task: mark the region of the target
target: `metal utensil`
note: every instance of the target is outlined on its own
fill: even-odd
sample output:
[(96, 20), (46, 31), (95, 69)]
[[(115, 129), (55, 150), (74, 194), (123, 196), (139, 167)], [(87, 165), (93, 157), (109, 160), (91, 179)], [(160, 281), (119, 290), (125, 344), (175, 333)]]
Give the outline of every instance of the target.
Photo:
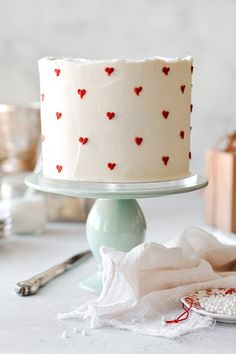
[(27, 296), (35, 294), (39, 289), (55, 278), (62, 274), (66, 271), (74, 266), (85, 257), (91, 254), (91, 251), (86, 251), (75, 255), (70, 258), (64, 262), (52, 267), (47, 270), (36, 275), (24, 281), (18, 282), (15, 286), (15, 292), (19, 295), (23, 296)]

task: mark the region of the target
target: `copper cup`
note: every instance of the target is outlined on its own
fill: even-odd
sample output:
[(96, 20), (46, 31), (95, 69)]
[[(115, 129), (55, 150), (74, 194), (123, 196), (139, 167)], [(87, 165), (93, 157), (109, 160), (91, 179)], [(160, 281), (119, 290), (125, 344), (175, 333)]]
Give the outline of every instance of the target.
[(38, 103), (33, 103), (25, 105), (11, 105), (1, 104), (0, 107), (0, 175), (10, 174), (20, 172), (33, 170), (37, 159), (40, 137), (40, 107)]

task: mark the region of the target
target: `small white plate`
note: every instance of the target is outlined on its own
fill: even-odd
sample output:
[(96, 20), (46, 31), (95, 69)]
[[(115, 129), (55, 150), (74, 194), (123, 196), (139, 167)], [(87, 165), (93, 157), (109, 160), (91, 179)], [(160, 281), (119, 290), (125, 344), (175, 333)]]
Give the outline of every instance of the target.
[(209, 316), (216, 320), (216, 321), (228, 323), (236, 323), (236, 315), (226, 315), (209, 312), (208, 312), (203, 308), (202, 308), (200, 304), (200, 300), (204, 297), (214, 296), (215, 295), (219, 295), (236, 294), (236, 288), (221, 288), (217, 289), (206, 289), (197, 291), (193, 293), (187, 295), (181, 298), (181, 302), (188, 308), (190, 307), (192, 301), (192, 306), (191, 310), (192, 310), (202, 315)]

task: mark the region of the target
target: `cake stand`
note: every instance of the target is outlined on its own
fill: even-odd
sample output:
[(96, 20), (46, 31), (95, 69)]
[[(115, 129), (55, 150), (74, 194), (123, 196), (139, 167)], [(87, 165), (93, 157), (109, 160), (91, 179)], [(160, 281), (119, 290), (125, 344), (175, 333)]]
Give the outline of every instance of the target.
[(186, 178), (168, 181), (158, 182), (132, 183), (118, 183), (86, 182), (68, 181), (48, 179), (43, 177), (39, 174), (32, 174), (27, 177), (25, 181), (28, 187), (41, 191), (75, 197), (92, 198), (97, 199), (92, 208), (88, 216), (86, 224), (86, 233), (89, 246), (97, 262), (98, 268), (97, 272), (86, 279), (80, 282), (82, 288), (97, 294), (101, 292), (102, 288), (102, 267), (101, 256), (99, 250), (102, 245), (114, 248), (121, 251), (128, 251), (144, 241), (146, 226), (145, 216), (135, 198), (146, 198), (166, 196), (168, 195), (188, 192), (203, 188), (208, 185), (207, 179), (201, 176), (195, 174), (191, 174)]

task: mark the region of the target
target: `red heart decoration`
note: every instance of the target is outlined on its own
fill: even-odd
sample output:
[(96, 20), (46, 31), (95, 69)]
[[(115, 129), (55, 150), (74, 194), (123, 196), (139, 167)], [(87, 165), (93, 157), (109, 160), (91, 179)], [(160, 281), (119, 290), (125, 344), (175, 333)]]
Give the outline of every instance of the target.
[(189, 159), (192, 159), (192, 155), (190, 151), (189, 154)]
[(195, 66), (191, 65), (191, 73), (193, 73), (194, 67)]
[(107, 167), (111, 170), (113, 170), (115, 168), (116, 164), (117, 163), (113, 163), (109, 162), (107, 165)]
[(115, 113), (113, 112), (107, 112), (106, 115), (109, 120), (113, 119), (115, 117)]
[(190, 107), (190, 111), (191, 113), (193, 109), (193, 105), (191, 103)]
[(41, 98), (42, 103), (44, 100), (44, 94), (40, 94), (42, 95), (40, 96)]
[(41, 141), (44, 142), (45, 140), (45, 136), (43, 135), (41, 135)]
[(141, 137), (137, 137), (136, 136), (135, 141), (138, 146), (141, 145), (141, 144), (143, 140), (143, 138)]
[(169, 75), (168, 74), (170, 70), (170, 67), (164, 67), (163, 66), (162, 71), (165, 75)]
[(88, 138), (86, 137), (80, 137), (79, 139), (80, 140), (78, 141), (84, 145), (88, 142)]
[(162, 158), (162, 162), (163, 161), (165, 166), (167, 166), (169, 160), (169, 156), (163, 156)]
[(185, 133), (182, 129), (180, 132), (180, 135), (181, 139), (184, 139)]
[(54, 71), (56, 74), (56, 76), (59, 76), (61, 72), (61, 70), (59, 69), (55, 69)]
[(84, 95), (86, 94), (86, 90), (84, 89), (78, 89), (77, 92), (81, 99), (83, 99)]
[(142, 91), (142, 87), (141, 86), (139, 87), (134, 87), (134, 89), (133, 89), (136, 95), (139, 96), (140, 92)]
[(61, 165), (57, 165), (56, 168), (59, 174), (60, 173), (61, 173), (63, 167)]
[(113, 73), (115, 69), (112, 67), (106, 67), (104, 70), (107, 74), (109, 76)]
[(162, 111), (162, 114), (165, 119), (167, 119), (169, 115), (169, 111)]
[(62, 113), (60, 112), (56, 112), (56, 117), (58, 120), (62, 117)]
[(185, 85), (181, 85), (180, 88), (182, 93), (184, 93), (186, 86)]

